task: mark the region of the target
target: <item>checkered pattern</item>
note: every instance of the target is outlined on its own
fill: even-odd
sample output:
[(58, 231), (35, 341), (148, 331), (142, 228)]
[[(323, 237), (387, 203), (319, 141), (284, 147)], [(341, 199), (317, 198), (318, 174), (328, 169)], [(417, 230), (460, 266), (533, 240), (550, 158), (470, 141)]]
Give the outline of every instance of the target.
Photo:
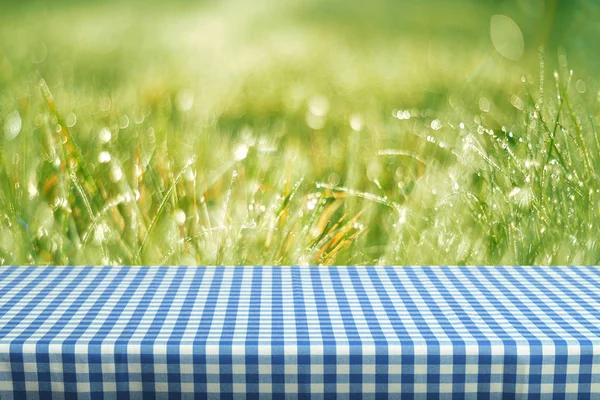
[(443, 398), (517, 398), (542, 397), (600, 399), (600, 267), (58, 267), (6, 267), (0, 270), (0, 398), (143, 398), (162, 398), (251, 397), (372, 398), (376, 397)]

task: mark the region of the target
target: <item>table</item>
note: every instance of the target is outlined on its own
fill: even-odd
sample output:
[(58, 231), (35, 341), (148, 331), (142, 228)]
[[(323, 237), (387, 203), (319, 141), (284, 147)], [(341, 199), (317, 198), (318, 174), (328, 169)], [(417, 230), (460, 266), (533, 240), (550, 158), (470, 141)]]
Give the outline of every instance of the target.
[(600, 398), (600, 267), (118, 267), (14, 267), (0, 268), (0, 398), (128, 398), (194, 398), (231, 397), (392, 398), (514, 398), (545, 397), (553, 392), (557, 398)]

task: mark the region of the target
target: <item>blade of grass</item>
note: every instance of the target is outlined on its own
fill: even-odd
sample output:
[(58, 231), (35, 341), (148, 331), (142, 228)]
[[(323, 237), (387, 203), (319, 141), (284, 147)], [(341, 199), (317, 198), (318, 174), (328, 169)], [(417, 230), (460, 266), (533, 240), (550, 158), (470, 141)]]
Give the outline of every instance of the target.
[(348, 188), (344, 187), (335, 186), (327, 183), (317, 182), (317, 188), (325, 188), (334, 192), (340, 192), (352, 196), (365, 199), (380, 204), (384, 205), (390, 208), (396, 212), (396, 213), (400, 214), (400, 207), (395, 203), (382, 196), (378, 196), (371, 193), (363, 192)]
[(139, 264), (141, 261), (141, 257), (148, 243), (150, 237), (152, 233), (155, 228), (158, 221), (163, 212), (168, 201), (176, 186), (186, 170), (195, 162), (196, 156), (194, 155), (187, 161), (183, 168), (182, 168), (165, 194), (148, 228), (140, 246), (134, 257), (135, 262)]

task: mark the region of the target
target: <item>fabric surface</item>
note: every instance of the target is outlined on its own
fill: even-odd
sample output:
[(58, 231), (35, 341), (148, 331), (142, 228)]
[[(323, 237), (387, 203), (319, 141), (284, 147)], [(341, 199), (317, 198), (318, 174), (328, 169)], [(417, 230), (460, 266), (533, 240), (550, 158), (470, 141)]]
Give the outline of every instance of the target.
[(306, 267), (5, 267), (0, 270), (0, 398), (138, 398), (275, 397), (398, 398), (402, 393), (409, 398), (547, 398), (600, 398), (600, 267)]

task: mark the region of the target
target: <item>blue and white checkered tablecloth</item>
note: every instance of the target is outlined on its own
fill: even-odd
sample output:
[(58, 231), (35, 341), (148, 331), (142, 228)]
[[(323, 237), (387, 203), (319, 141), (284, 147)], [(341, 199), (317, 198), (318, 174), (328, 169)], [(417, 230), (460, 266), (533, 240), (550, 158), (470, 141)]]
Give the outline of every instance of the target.
[(600, 267), (5, 267), (0, 270), (0, 398), (179, 398), (234, 397), (395, 398), (405, 395), (409, 398), (567, 398), (600, 399)]

